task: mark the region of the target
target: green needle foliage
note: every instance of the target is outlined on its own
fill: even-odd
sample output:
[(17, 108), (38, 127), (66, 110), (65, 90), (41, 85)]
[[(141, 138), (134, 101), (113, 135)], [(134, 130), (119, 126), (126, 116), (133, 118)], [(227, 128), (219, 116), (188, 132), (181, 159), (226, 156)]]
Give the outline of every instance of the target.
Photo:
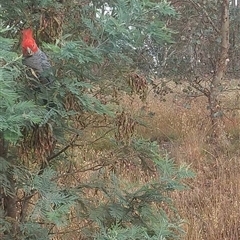
[[(183, 231), (181, 227), (182, 227), (183, 222), (180, 218), (175, 208), (169, 193), (178, 190), (185, 190), (187, 186), (182, 183), (183, 179), (195, 177), (193, 173), (183, 166), (179, 169), (171, 159), (161, 157), (161, 156), (156, 148), (156, 143), (150, 143), (146, 141), (138, 140), (134, 144), (141, 144), (142, 150), (145, 150), (146, 155), (143, 158), (152, 158), (153, 162), (157, 162), (156, 167), (158, 176), (149, 182), (137, 186), (128, 182), (124, 184), (124, 178), (117, 176), (114, 174), (110, 176), (107, 188), (103, 186), (99, 188), (103, 193), (106, 200), (99, 205), (94, 210), (92, 209), (90, 213), (90, 217), (92, 220), (97, 222), (102, 232), (97, 234), (96, 239), (181, 239)], [(152, 148), (151, 153), (148, 152), (149, 147)], [(98, 181), (100, 180), (98, 176)]]
[[(123, 121), (117, 121), (122, 105), (116, 96), (129, 92), (128, 79), (130, 74), (136, 71), (144, 72), (146, 79), (150, 73), (150, 67), (153, 62), (152, 53), (148, 51), (147, 43), (162, 44), (171, 43), (171, 31), (166, 27), (165, 17), (175, 17), (175, 12), (165, 0), (159, 3), (146, 0), (122, 1), (85, 1), (78, 3), (74, 1), (17, 1), (12, 7), (5, 1), (0, 1), (0, 23), (1, 27), (0, 46), (0, 178), (1, 182), (0, 193), (2, 201), (0, 205), (0, 239), (7, 239), (77, 239), (180, 239), (182, 235), (182, 223), (170, 195), (174, 191), (187, 189), (183, 180), (193, 176), (186, 166), (177, 167), (174, 161), (160, 155), (157, 144), (143, 139), (135, 139), (132, 126), (127, 120), (135, 121), (122, 113)], [(38, 45), (49, 55), (53, 66), (54, 82), (49, 88), (39, 85), (34, 90), (33, 85), (37, 80), (26, 67), (22, 65), (18, 41), (20, 29), (30, 27), (34, 29)], [(139, 177), (135, 182), (124, 178), (128, 166), (136, 165), (137, 172), (144, 172), (147, 180), (143, 180)], [(98, 143), (109, 145), (101, 151), (96, 151)], [(96, 153), (93, 157), (88, 157), (92, 150)], [(120, 137), (115, 138), (116, 126)]]
[(16, 53), (11, 51), (14, 41), (11, 39), (4, 38), (0, 36), (1, 45), (0, 48), (0, 87), (0, 101), (1, 99), (0, 110), (1, 115), (0, 118), (0, 131), (4, 132), (5, 139), (14, 142), (21, 136), (21, 128), (26, 124), (31, 124), (38, 123), (41, 121), (43, 113), (36, 106), (33, 101), (29, 100), (21, 101), (22, 96), (17, 89), (19, 84), (17, 80), (21, 73), (20, 64), (20, 59)]

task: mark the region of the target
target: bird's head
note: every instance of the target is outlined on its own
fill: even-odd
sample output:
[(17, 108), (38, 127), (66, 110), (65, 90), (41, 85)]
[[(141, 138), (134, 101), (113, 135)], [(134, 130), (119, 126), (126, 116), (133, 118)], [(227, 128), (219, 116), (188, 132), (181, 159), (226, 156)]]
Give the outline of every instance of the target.
[(31, 29), (26, 29), (22, 30), (22, 40), (21, 44), (22, 48), (22, 52), (24, 56), (31, 56), (36, 52), (38, 51), (38, 47), (33, 37), (33, 33)]

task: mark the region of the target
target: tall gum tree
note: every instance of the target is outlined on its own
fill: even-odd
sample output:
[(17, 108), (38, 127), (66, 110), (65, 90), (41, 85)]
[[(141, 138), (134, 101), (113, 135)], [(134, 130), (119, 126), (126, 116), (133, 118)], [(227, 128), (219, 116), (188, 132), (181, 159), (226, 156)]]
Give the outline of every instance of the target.
[(224, 78), (227, 69), (227, 65), (229, 61), (228, 57), (229, 47), (229, 28), (230, 24), (229, 17), (229, 0), (223, 0), (218, 2), (221, 4), (222, 11), (221, 18), (221, 28), (220, 32), (221, 40), (221, 44), (217, 59), (214, 77), (210, 86), (210, 90), (208, 100), (209, 98), (209, 106), (213, 128), (213, 136), (218, 138), (224, 136), (223, 126), (222, 119), (221, 120), (222, 115), (221, 104), (219, 98), (219, 94), (221, 90), (221, 84)]
[[(161, 70), (161, 76), (173, 79), (176, 84), (183, 84), (183, 95), (189, 97), (188, 99), (195, 99), (198, 97), (204, 97), (207, 102), (207, 108), (211, 124), (210, 139), (220, 143), (221, 137), (224, 142), (227, 140), (224, 131), (224, 115), (221, 100), (221, 96), (225, 91), (224, 87), (227, 83), (225, 79), (228, 73), (228, 63), (230, 58), (231, 65), (234, 60), (232, 58), (233, 54), (229, 52), (230, 46), (229, 44), (230, 40), (230, 18), (229, 7), (234, 8), (231, 2), (226, 0), (211, 1), (189, 0), (179, 3), (179, 1), (172, 0), (171, 2), (179, 14), (179, 20), (170, 19), (168, 23), (176, 31), (174, 43), (165, 47), (167, 53), (164, 61), (163, 52), (159, 59), (166, 63)], [(186, 105), (189, 106), (188, 102)]]

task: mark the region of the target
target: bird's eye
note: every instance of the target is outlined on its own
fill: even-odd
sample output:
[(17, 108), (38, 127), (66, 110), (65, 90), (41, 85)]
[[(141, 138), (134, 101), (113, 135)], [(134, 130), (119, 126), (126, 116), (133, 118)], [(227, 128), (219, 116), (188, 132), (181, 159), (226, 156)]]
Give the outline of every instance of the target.
[(32, 50), (28, 47), (27, 46), (27, 51), (28, 55), (32, 55), (33, 54)]

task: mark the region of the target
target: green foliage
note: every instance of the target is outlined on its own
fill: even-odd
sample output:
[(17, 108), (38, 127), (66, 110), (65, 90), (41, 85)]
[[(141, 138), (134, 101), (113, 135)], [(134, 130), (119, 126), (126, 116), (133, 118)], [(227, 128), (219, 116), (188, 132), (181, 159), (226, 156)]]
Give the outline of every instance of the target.
[(4, 213), (3, 209), (0, 209), (0, 231), (1, 233), (5, 232), (9, 232), (11, 231), (11, 227), (12, 227), (11, 223), (7, 221), (4, 215), (6, 214)]
[(19, 64), (20, 59), (15, 52), (11, 51), (14, 41), (11, 39), (0, 37), (2, 43), (0, 47), (0, 98), (1, 102), (0, 111), (1, 114), (0, 119), (0, 131), (4, 134), (4, 138), (12, 142), (16, 142), (18, 138), (22, 135), (21, 132), (22, 128), (27, 125), (31, 125), (40, 122), (42, 118), (43, 112), (38, 108), (34, 104), (32, 100), (21, 101), (21, 96), (17, 89), (18, 81), (16, 80), (20, 77), (21, 71)]
[(49, 236), (48, 232), (43, 228), (42, 229), (41, 225), (34, 222), (30, 222), (30, 221), (26, 223), (21, 225), (20, 228), (22, 235), (21, 239), (41, 240), (45, 240), (50, 239)]
[(28, 184), (27, 188), (39, 194), (39, 200), (35, 203), (35, 207), (30, 215), (30, 220), (35, 221), (40, 218), (45, 222), (53, 223), (58, 226), (67, 225), (68, 221), (67, 222), (68, 217), (67, 213), (69, 212), (70, 207), (74, 205), (74, 201), (77, 200), (75, 196), (70, 195), (68, 191), (60, 189), (57, 185), (53, 180), (54, 176), (56, 176), (56, 172), (51, 169), (45, 169), (41, 175), (35, 175), (32, 180), (27, 183)]
[[(155, 164), (157, 177), (145, 183), (140, 183), (134, 184), (125, 181), (122, 175), (110, 174), (107, 183), (105, 171), (95, 179), (95, 185), (80, 185), (81, 188), (96, 188), (102, 193), (104, 197), (100, 203), (96, 203), (96, 208), (94, 205), (86, 206), (89, 212), (90, 221), (94, 221), (99, 226), (100, 230), (95, 239), (181, 239), (183, 232), (181, 226), (183, 222), (180, 218), (169, 195), (170, 192), (182, 190), (186, 189), (186, 185), (182, 183), (184, 179), (194, 177), (194, 174), (184, 165), (178, 168), (171, 159), (161, 157), (159, 151), (155, 142), (144, 141), (140, 139), (133, 142), (133, 148), (140, 148), (145, 153), (144, 158), (152, 160)], [(140, 151), (135, 150), (137, 154)]]
[[(15, 213), (14, 219), (17, 229), (12, 222), (8, 208), (1, 206), (0, 219), (4, 233), (4, 237), (24, 239), (50, 239), (50, 235), (57, 235), (58, 229), (68, 229), (75, 225), (81, 226), (87, 222), (88, 226), (80, 229), (83, 236), (90, 239), (178, 239), (182, 232), (180, 219), (169, 195), (172, 191), (186, 189), (183, 179), (194, 176), (185, 165), (178, 169), (173, 160), (160, 156), (157, 144), (142, 139), (133, 140), (130, 146), (115, 145), (113, 140), (111, 152), (102, 162), (98, 159), (97, 167), (86, 170), (81, 169), (81, 163), (91, 166), (96, 163), (92, 160), (85, 159), (86, 146), (104, 137), (97, 136), (101, 131), (105, 137), (115, 126), (115, 113), (119, 107), (113, 108), (120, 103), (113, 97), (115, 89), (126, 89), (126, 74), (138, 68), (143, 71), (153, 63), (152, 53), (147, 50), (149, 42), (156, 45), (170, 43), (172, 31), (167, 28), (165, 21), (167, 17), (174, 17), (175, 13), (170, 4), (164, 1), (157, 3), (148, 0), (120, 1), (93, 1), (89, 4), (83, 3), (78, 4), (74, 1), (37, 1), (23, 0), (10, 7), (6, 2), (0, 1), (2, 11), (0, 15), (2, 25), (7, 27), (1, 31), (0, 62), (0, 122), (1, 140), (6, 141), (6, 154), (1, 156), (0, 175), (2, 197), (14, 202), (11, 214)], [(37, 79), (27, 74), (29, 70), (21, 64), (17, 40), (20, 28), (30, 26), (34, 28), (37, 41), (53, 62), (54, 83), (48, 88), (40, 85), (37, 90), (30, 84)], [(149, 159), (154, 166), (155, 177), (146, 182), (139, 180), (134, 183), (126, 181), (115, 165), (114, 159), (121, 165), (122, 158), (128, 158), (124, 155), (129, 153), (129, 161), (141, 161), (138, 171), (147, 166)], [(74, 155), (76, 146), (83, 146), (78, 152), (77, 163), (72, 164), (68, 150), (72, 148)], [(92, 140), (90, 132), (94, 132), (97, 140)], [(88, 172), (87, 177), (82, 178), (80, 172)], [(96, 191), (97, 197), (91, 195), (91, 191)], [(74, 217), (70, 218), (70, 212)]]
[(0, 174), (0, 179), (1, 185), (3, 192), (4, 192), (8, 195), (12, 195), (13, 193), (11, 188), (11, 184), (8, 178), (7, 179), (7, 174), (6, 174), (9, 170), (10, 169), (10, 165), (8, 161), (7, 162), (4, 158), (0, 158), (1, 163)]
[[(24, 191), (25, 198), (20, 199), (21, 205), (28, 204), (28, 199), (38, 193), (38, 201), (36, 201), (35, 206), (32, 210), (32, 213), (28, 212), (29, 216), (26, 222), (19, 225), (22, 230), (21, 234), (27, 238), (36, 239), (48, 239), (46, 230), (36, 221), (41, 218), (46, 222), (53, 223), (57, 225), (62, 225), (67, 223), (67, 213), (69, 209), (74, 203), (75, 198), (70, 195), (62, 189), (58, 188), (56, 183), (51, 180), (57, 173), (47, 169), (43, 171), (41, 175), (30, 171), (17, 163), (17, 157), (15, 153), (17, 150), (17, 143), (23, 136), (24, 129), (30, 129), (36, 125), (44, 122), (48, 112), (38, 101), (27, 99), (27, 97), (31, 97), (31, 92), (27, 95), (23, 94), (30, 91), (24, 85), (23, 68), (19, 62), (20, 58), (11, 49), (14, 43), (13, 40), (0, 37), (3, 43), (0, 47), (1, 64), (0, 67), (0, 95), (1, 103), (0, 110), (1, 114), (0, 129), (1, 133), (0, 148), (10, 152), (5, 154), (7, 157), (6, 159), (1, 156), (0, 172), (1, 190), (3, 196), (14, 197), (20, 191)], [(2, 216), (1, 219), (1, 225), (3, 230), (10, 234), (12, 230), (9, 228), (10, 222)], [(14, 180), (15, 189), (13, 189), (12, 177)], [(48, 94), (46, 90), (40, 94)]]
[[(98, 1), (92, 1), (97, 17), (96, 19), (83, 18), (83, 22), (90, 33), (95, 39), (97, 48), (103, 52), (105, 57), (109, 58), (113, 63), (117, 63), (119, 67), (125, 68), (124, 64), (127, 61), (130, 66), (140, 68), (141, 66), (137, 64), (136, 57), (142, 57), (143, 51), (146, 45), (146, 41), (150, 41), (159, 44), (171, 42), (171, 31), (166, 26), (163, 20), (164, 20), (165, 16), (174, 16), (175, 14), (174, 10), (166, 2), (156, 3), (147, 0), (141, 1), (129, 1), (118, 0), (114, 1), (106, 1), (105, 5), (99, 6)], [(145, 61), (145, 65), (149, 65), (149, 61)], [(121, 63), (121, 59), (124, 60), (123, 67)], [(126, 11), (126, 9), (131, 9), (130, 11)]]

